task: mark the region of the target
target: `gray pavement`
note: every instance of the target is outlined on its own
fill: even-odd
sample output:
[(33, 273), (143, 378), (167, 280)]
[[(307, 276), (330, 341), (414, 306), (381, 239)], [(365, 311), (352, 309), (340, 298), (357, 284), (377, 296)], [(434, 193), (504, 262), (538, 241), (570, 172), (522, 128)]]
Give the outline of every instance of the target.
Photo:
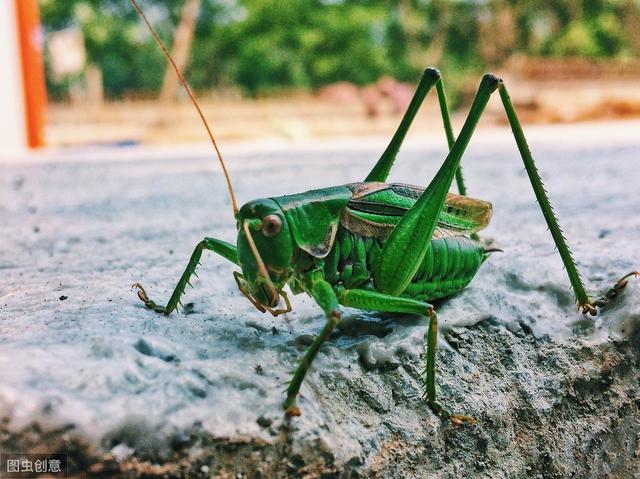
[[(0, 165), (0, 372), (0, 414), (9, 420), (3, 427), (15, 445), (26, 444), (22, 434), (36, 423), (46, 430), (62, 425), (98, 456), (107, 451), (120, 460), (174, 461), (178, 455), (214, 468), (204, 450), (176, 453), (175, 436), (194, 434), (231, 441), (242, 439), (267, 449), (281, 442), (283, 385), (307, 343), (324, 322), (320, 309), (306, 296), (293, 297), (294, 311), (283, 319), (259, 314), (235, 288), (232, 264), (206, 253), (199, 275), (186, 296), (187, 310), (164, 318), (146, 310), (129, 287), (138, 280), (159, 303), (167, 300), (196, 243), (206, 235), (234, 242), (235, 225), (222, 178), (207, 145), (165, 150), (156, 147), (98, 148), (52, 153)], [(302, 388), (301, 418), (295, 420), (291, 450), (308, 466), (316, 453), (327, 470), (346, 469), (411, 476), (434, 471), (468, 471), (454, 459), (473, 456), (475, 471), (496, 472), (496, 457), (516, 475), (532, 465), (522, 455), (529, 447), (508, 453), (506, 432), (540, 428), (515, 415), (516, 399), (528, 394), (537, 413), (551, 410), (573, 380), (599, 370), (604, 352), (617, 355), (627, 374), (636, 357), (621, 348), (630, 342), (640, 318), (640, 285), (632, 281), (624, 295), (594, 322), (576, 313), (570, 288), (508, 130), (498, 129), (473, 142), (463, 163), (470, 195), (493, 202), (495, 218), (483, 235), (505, 252), (491, 256), (468, 289), (439, 305), (442, 331), (438, 379), (444, 401), (457, 410), (477, 416), (482, 421), (474, 433), (439, 422), (419, 400), (419, 379), (425, 318), (376, 315), (350, 310), (343, 329), (322, 349)], [(640, 267), (640, 136), (636, 124), (532, 128), (532, 150), (588, 288), (599, 293), (622, 274)], [(239, 202), (361, 180), (382, 151), (380, 142), (330, 144), (319, 141), (311, 147), (231, 148), (227, 157)], [(426, 139), (403, 148), (391, 179), (425, 186), (446, 154), (441, 140)], [(584, 428), (556, 433), (576, 446), (597, 421), (586, 418)], [(567, 451), (551, 451), (551, 465), (565, 467)], [(557, 367), (531, 364), (548, 354), (558, 359)], [(465, 435), (457, 446), (446, 441), (457, 434)], [(432, 451), (420, 459), (418, 451), (428, 444)], [(564, 426), (560, 416), (547, 433)], [(239, 460), (229, 468), (255, 467)], [(638, 420), (637, 403), (629, 419)], [(497, 364), (483, 362), (487, 353)], [(617, 399), (634, 396), (628, 390)]]

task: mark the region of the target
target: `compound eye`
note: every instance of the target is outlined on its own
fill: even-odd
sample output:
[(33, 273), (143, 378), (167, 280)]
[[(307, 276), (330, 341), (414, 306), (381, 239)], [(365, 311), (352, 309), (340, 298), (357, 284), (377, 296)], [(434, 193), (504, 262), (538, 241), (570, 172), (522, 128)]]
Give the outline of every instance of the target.
[(265, 236), (270, 237), (276, 236), (281, 230), (282, 226), (282, 221), (279, 216), (274, 214), (275, 215), (269, 215), (265, 217), (262, 222), (262, 231)]

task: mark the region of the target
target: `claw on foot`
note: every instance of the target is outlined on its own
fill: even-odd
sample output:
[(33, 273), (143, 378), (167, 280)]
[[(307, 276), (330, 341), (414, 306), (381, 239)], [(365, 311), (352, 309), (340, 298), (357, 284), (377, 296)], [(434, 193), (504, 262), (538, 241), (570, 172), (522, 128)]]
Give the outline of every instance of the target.
[(580, 304), (578, 305), (578, 309), (581, 309), (582, 314), (587, 315), (585, 314), (589, 314), (592, 316), (596, 316), (597, 314), (597, 310), (595, 305), (595, 301), (594, 301), (590, 303)]
[(613, 299), (627, 286), (629, 277), (640, 277), (640, 271), (632, 271), (619, 279), (603, 296), (588, 303), (578, 305), (578, 308), (581, 309), (583, 314), (589, 314), (593, 316), (597, 316), (597, 308), (602, 308), (608, 304)]
[(140, 300), (144, 303), (146, 307), (154, 311), (159, 313), (168, 314), (166, 307), (159, 306), (148, 297), (146, 291), (140, 283), (134, 283), (132, 286), (132, 290), (137, 288), (137, 294)]
[(449, 419), (455, 426), (464, 425), (475, 426), (477, 423), (477, 419), (473, 417), (464, 415), (451, 415), (450, 414)]
[(131, 288), (132, 290), (135, 289), (137, 290), (137, 294), (140, 300), (146, 303), (151, 301), (150, 300), (146, 292), (146, 291), (140, 283), (134, 283)]
[(437, 415), (443, 419), (447, 419), (451, 421), (451, 423), (457, 426), (463, 425), (474, 426), (477, 424), (477, 419), (471, 416), (464, 415), (452, 414), (445, 409), (439, 404), (436, 402), (430, 402), (429, 405), (433, 412)]
[(640, 271), (632, 271), (621, 278), (619, 279), (613, 289), (617, 289), (620, 290), (624, 288), (627, 284), (628, 282), (627, 278), (634, 277), (638, 278), (639, 276), (640, 278)]
[(289, 418), (293, 417), (297, 417), (301, 416), (301, 412), (299, 407), (297, 406), (292, 406), (290, 407), (285, 409), (285, 416)]

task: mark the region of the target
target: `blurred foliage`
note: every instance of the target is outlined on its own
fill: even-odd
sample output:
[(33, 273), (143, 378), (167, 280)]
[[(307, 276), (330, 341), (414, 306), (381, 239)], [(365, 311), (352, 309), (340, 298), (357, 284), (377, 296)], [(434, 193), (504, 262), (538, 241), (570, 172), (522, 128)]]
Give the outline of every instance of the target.
[[(544, 0), (536, 2), (519, 0), (202, 0), (187, 75), (194, 89), (204, 90), (216, 87), (239, 86), (249, 95), (264, 95), (285, 88), (312, 88), (338, 81), (349, 81), (360, 85), (370, 83), (387, 74), (401, 81), (416, 81), (423, 66), (437, 64), (448, 78), (449, 89), (453, 91), (466, 75), (499, 65), (515, 53), (537, 56), (604, 58), (636, 58), (640, 49), (640, 3), (636, 0)], [(165, 61), (127, 0), (40, 0), (42, 21), (46, 32), (72, 27), (80, 28), (84, 34), (88, 60), (102, 68), (105, 92), (110, 98), (158, 92), (164, 73)], [(172, 33), (179, 20), (184, 0), (143, 0), (143, 6), (164, 40), (170, 44)], [(64, 96), (69, 79), (57, 82), (48, 75), (48, 84), (54, 95)]]

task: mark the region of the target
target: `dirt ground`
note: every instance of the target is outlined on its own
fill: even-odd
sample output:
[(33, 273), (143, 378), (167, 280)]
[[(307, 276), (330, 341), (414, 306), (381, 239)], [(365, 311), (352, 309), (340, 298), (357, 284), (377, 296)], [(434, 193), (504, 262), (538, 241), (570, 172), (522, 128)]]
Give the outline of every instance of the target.
[[(413, 86), (401, 84), (402, 94), (384, 95), (369, 87), (359, 92), (355, 86), (339, 84), (313, 95), (302, 93), (280, 97), (252, 100), (221, 93), (200, 99), (204, 112), (220, 142), (276, 141), (302, 145), (311, 140), (331, 140), (346, 138), (386, 136), (395, 130), (411, 96)], [(93, 144), (152, 143), (160, 144), (203, 141), (207, 135), (191, 104), (184, 99), (179, 103), (161, 104), (155, 101), (125, 101), (100, 104), (52, 104), (49, 108), (46, 133), (47, 143), (54, 147)], [(512, 68), (504, 77), (521, 118), (526, 123), (558, 123), (635, 118), (640, 117), (640, 78), (577, 79), (557, 78), (534, 80), (537, 70), (519, 72)], [(434, 94), (429, 94), (414, 123), (413, 134), (417, 137), (427, 134), (439, 117), (437, 101)], [(482, 121), (486, 124), (504, 124), (506, 120), (499, 104), (491, 106)], [(470, 102), (479, 82), (479, 78), (469, 80), (465, 88), (465, 100)], [(464, 105), (452, 118), (458, 131), (467, 113)]]

